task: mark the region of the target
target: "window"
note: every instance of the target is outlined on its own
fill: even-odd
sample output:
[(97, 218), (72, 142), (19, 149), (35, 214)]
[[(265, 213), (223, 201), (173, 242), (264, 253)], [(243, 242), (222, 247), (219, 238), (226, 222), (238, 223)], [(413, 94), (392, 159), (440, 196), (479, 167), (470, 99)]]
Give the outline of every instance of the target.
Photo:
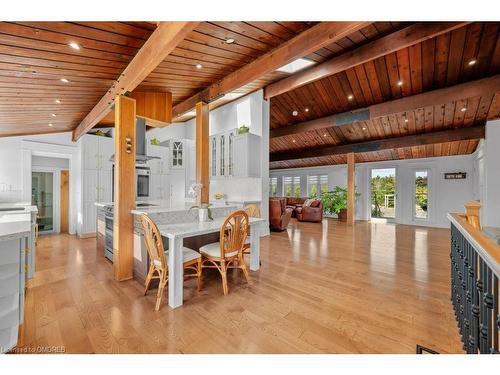
[(284, 195), (288, 197), (301, 197), (301, 195), (300, 176), (296, 176), (292, 177), (284, 177), (283, 183), (284, 187)]
[(414, 218), (419, 219), (428, 219), (428, 170), (416, 170), (415, 173), (415, 196), (414, 203), (415, 201), (414, 210)]
[(319, 198), (323, 192), (327, 192), (328, 190), (328, 175), (312, 175), (308, 176), (308, 193), (309, 197), (314, 198)]
[(172, 159), (172, 163), (173, 167), (182, 167), (183, 163), (183, 145), (181, 141), (174, 141), (173, 144)]
[(213, 137), (212, 140), (212, 148), (211, 153), (212, 151), (211, 164), (211, 173), (214, 178), (217, 174), (217, 142), (215, 137)]
[(277, 188), (278, 178), (276, 177), (271, 177), (270, 180), (270, 190), (269, 188), (270, 193), (269, 193), (271, 197), (274, 197), (278, 195), (277, 192)]

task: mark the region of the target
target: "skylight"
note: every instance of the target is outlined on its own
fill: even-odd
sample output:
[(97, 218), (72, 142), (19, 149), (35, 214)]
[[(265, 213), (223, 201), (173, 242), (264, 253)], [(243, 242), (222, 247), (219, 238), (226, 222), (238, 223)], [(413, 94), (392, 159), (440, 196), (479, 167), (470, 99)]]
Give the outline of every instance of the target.
[(299, 58), (277, 69), (277, 71), (283, 72), (291, 74), (310, 66), (315, 64), (315, 62), (307, 59), (301, 58)]

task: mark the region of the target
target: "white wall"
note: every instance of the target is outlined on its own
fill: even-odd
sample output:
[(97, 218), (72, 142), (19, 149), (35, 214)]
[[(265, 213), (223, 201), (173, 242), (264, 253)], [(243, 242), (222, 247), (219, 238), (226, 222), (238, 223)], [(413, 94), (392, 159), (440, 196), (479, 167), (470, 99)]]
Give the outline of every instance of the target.
[[(372, 168), (384, 168), (395, 167), (397, 176), (397, 222), (403, 224), (410, 224), (443, 227), (450, 227), (445, 215), (449, 212), (464, 212), (464, 203), (474, 199), (476, 186), (474, 166), (476, 155), (468, 155), (447, 157), (392, 161), (371, 163), (361, 163), (356, 165), (356, 189), (362, 195), (357, 199), (356, 210), (356, 220), (368, 220), (370, 216), (370, 177)], [(271, 171), (269, 176), (301, 176), (301, 186), (303, 186), (303, 195), (306, 196), (307, 175), (314, 174), (329, 174), (329, 187), (339, 186), (346, 187), (347, 183), (347, 169), (345, 165), (312, 168), (306, 168)], [(429, 180), (430, 189), (429, 202), (429, 221), (420, 221), (413, 218), (414, 173), (416, 169), (428, 169), (430, 173)], [(444, 172), (467, 172), (467, 178), (463, 180), (444, 180)]]
[(500, 227), (500, 119), (493, 121), (488, 121), (486, 125), (486, 137), (480, 146), (476, 154), (475, 164), (477, 171), (476, 173), (478, 182), (475, 193), (476, 197), (482, 203), (481, 214), (481, 226), (487, 226)]
[(61, 169), (68, 169), (69, 167), (69, 160), (65, 158), (61, 158), (47, 157), (34, 155), (33, 157), (32, 155), (32, 166), (43, 167), (47, 167)]

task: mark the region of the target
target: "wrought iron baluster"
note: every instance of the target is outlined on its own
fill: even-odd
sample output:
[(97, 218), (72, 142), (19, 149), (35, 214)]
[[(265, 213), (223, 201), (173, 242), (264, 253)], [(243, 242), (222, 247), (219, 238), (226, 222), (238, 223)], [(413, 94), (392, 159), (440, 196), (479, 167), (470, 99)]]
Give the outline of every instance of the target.
[(499, 307), (498, 292), (499, 282), (499, 278), (495, 275), (493, 279), (493, 303), (494, 305), (493, 316), (495, 320), (494, 324), (493, 335), (494, 341), (493, 339), (493, 344), (494, 352), (498, 354), (499, 352), (499, 336), (500, 322)]
[(488, 354), (488, 338), (487, 315), (487, 311), (486, 307), (484, 303), (484, 291), (486, 290), (487, 274), (487, 266), (481, 257), (480, 260), (480, 280), (478, 284), (478, 291), (480, 298), (479, 304), (480, 312), (480, 354)]
[(473, 256), (471, 260), (471, 269), (473, 274), (473, 278), (471, 287), (472, 299), (471, 297), (472, 302), (471, 313), (472, 313), (471, 322), (471, 334), (469, 340), (470, 349), (470, 353), (475, 354), (478, 352), (479, 342), (479, 301), (480, 297), (478, 291), (478, 258), (477, 254), (474, 249)]
[(493, 273), (491, 269), (486, 265), (486, 269), (487, 273), (486, 278), (487, 282), (483, 298), (483, 302), (485, 307), (486, 322), (487, 334), (487, 347), (489, 354), (494, 352), (492, 345), (493, 321)]

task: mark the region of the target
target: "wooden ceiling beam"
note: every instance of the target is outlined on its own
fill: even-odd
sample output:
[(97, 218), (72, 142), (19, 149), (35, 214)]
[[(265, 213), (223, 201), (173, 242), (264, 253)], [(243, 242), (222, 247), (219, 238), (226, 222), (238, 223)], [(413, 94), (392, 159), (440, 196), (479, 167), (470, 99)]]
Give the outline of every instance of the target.
[(293, 75), (271, 84), (264, 88), (264, 97), (268, 99), (326, 77), (389, 54), (410, 46), (435, 37), (466, 25), (471, 22), (419, 22), (360, 47)]
[(198, 102), (209, 102), (245, 85), (257, 79), (270, 72), (274, 71), (298, 58), (305, 56), (339, 40), (360, 29), (370, 24), (370, 22), (321, 22), (278, 46), (269, 52), (259, 57), (250, 63), (231, 73), (226, 76), (219, 81), (184, 101), (176, 105), (173, 110), (173, 118), (177, 117), (193, 109)]
[(293, 150), (271, 153), (270, 156), (270, 162), (275, 162), (313, 158), (336, 155), (342, 155), (352, 153), (362, 153), (416, 146), (436, 144), (448, 142), (478, 139), (484, 138), (485, 134), (485, 124), (476, 126), (459, 128), (454, 129), (414, 135), (375, 140), (363, 142), (345, 144), (333, 146), (317, 147), (309, 149), (297, 150)]
[(158, 26), (134, 57), (113, 85), (84, 119), (73, 131), (73, 140), (77, 140), (88, 131), (109, 113), (117, 95), (121, 95), (134, 90), (175, 48), (198, 24), (198, 22), (160, 22)]
[(277, 128), (270, 131), (270, 137), (275, 138), (280, 137), (337, 126), (347, 126), (360, 121), (367, 121), (382, 117), (415, 110), (429, 106), (443, 105), (449, 103), (473, 97), (492, 96), (500, 91), (500, 75), (496, 75), (491, 77), (465, 83), (441, 89), (431, 91), (374, 105), (361, 109), (323, 117), (316, 119), (287, 126)]

